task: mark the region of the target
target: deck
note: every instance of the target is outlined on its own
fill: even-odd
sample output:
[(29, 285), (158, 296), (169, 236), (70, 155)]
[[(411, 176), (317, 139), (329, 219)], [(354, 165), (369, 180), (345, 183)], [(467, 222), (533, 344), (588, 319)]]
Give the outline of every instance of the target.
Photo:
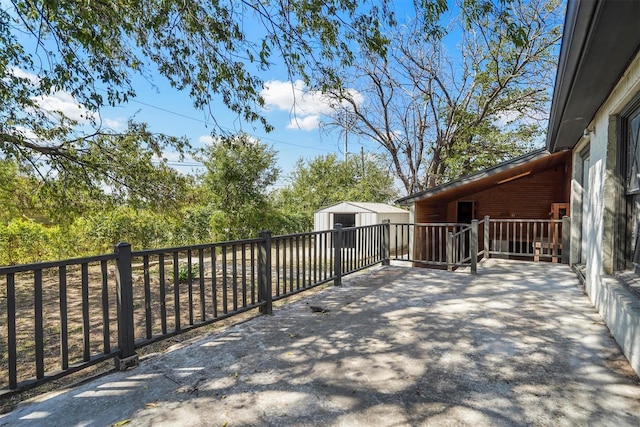
[[(261, 316), (164, 354), (145, 359), (137, 369), (115, 373), (23, 405), (0, 418), (0, 425), (109, 425), (127, 419), (134, 425), (352, 425), (619, 425), (640, 425), (640, 386), (638, 380), (582, 290), (574, 274), (567, 265), (488, 259), (478, 264), (478, 275), (394, 266), (370, 268), (344, 280), (343, 287), (330, 287), (296, 301), (275, 306), (273, 316)], [(313, 312), (309, 306), (317, 306), (329, 311)]]

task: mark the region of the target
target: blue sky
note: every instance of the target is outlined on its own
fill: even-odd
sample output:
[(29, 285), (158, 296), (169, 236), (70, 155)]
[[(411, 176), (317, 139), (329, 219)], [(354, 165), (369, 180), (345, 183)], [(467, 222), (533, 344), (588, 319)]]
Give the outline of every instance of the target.
[[(319, 155), (334, 153), (343, 158), (344, 134), (338, 131), (328, 133), (319, 129), (318, 125), (324, 115), (332, 112), (318, 94), (308, 92), (301, 82), (289, 82), (287, 72), (274, 56), (275, 64), (269, 71), (260, 73), (259, 77), (267, 84), (264, 94), (268, 104), (263, 113), (267, 120), (275, 129), (267, 134), (259, 123), (246, 123), (227, 109), (221, 101), (212, 107), (215, 120), (203, 112), (194, 108), (188, 93), (174, 90), (166, 79), (149, 67), (151, 82), (140, 76), (134, 76), (133, 82), (137, 96), (127, 103), (114, 107), (105, 107), (100, 112), (100, 118), (104, 126), (117, 130), (125, 129), (128, 118), (147, 123), (151, 131), (174, 136), (187, 137), (195, 148), (211, 143), (210, 133), (218, 126), (227, 131), (245, 133), (271, 146), (278, 154), (278, 165), (282, 171), (278, 186), (284, 185), (296, 161), (301, 158), (311, 159)], [(80, 114), (86, 113), (68, 92), (58, 91), (42, 98), (37, 102), (44, 110), (64, 112), (68, 117), (84, 121)], [(171, 165), (184, 172), (197, 171), (199, 165), (193, 158), (179, 162), (175, 153), (165, 153)], [(354, 135), (349, 135), (349, 152), (359, 152), (363, 143)], [(28, 70), (12, 70), (17, 73), (37, 81), (37, 77)], [(365, 152), (379, 149), (375, 143), (365, 142)], [(7, 0), (0, 0), (0, 7), (11, 10), (14, 6)], [(28, 52), (33, 41), (19, 34)], [(399, 2), (397, 6), (401, 9), (405, 7), (405, 2)], [(256, 25), (256, 32), (261, 31)]]
[[(244, 132), (266, 143), (278, 152), (278, 163), (283, 173), (282, 182), (299, 157), (307, 159), (336, 152), (342, 158), (344, 139), (339, 132), (328, 134), (319, 130), (316, 120), (321, 120), (321, 115), (329, 111), (324, 103), (311, 95), (307, 95), (296, 100), (297, 104), (295, 116), (292, 109), (294, 100), (292, 86), (288, 81), (280, 80), (275, 76), (269, 78), (262, 76), (271, 87), (264, 94), (272, 104), (264, 112), (265, 117), (275, 127), (272, 132), (266, 133), (259, 123), (244, 123), (220, 102), (213, 112), (218, 125), (225, 130), (235, 132)], [(217, 126), (210, 117), (194, 108), (188, 95), (175, 90), (159, 76), (155, 76), (154, 88), (151, 83), (141, 79), (136, 83), (137, 97), (128, 103), (114, 108), (106, 108), (102, 110), (101, 115), (103, 122), (116, 130), (124, 127), (129, 116), (149, 124), (152, 131), (177, 136), (186, 136), (196, 148), (210, 143), (210, 133)], [(183, 171), (188, 171), (198, 167), (198, 163), (188, 159), (180, 163), (168, 153), (171, 165)], [(360, 150), (359, 141), (352, 135), (350, 141), (353, 146), (349, 151)], [(376, 148), (372, 146), (364, 149)]]
[[(266, 133), (259, 123), (246, 123), (227, 109), (221, 101), (212, 109), (217, 125), (228, 131), (247, 133), (272, 147), (278, 154), (278, 164), (282, 172), (278, 186), (284, 185), (296, 161), (301, 158), (312, 159), (317, 156), (335, 153), (341, 159), (344, 155), (344, 133), (338, 130), (320, 130), (319, 123), (326, 119), (331, 110), (318, 93), (309, 93), (301, 81), (290, 82), (286, 69), (277, 63), (269, 70), (258, 75), (266, 85), (263, 94), (267, 102), (267, 108), (263, 113), (268, 122), (275, 128), (272, 132)], [(101, 117), (115, 129), (126, 124), (127, 118), (134, 116), (135, 120), (148, 123), (152, 131), (178, 136), (186, 136), (196, 148), (210, 142), (210, 134), (216, 123), (204, 113), (193, 108), (188, 94), (175, 91), (163, 77), (153, 73), (153, 83), (139, 77), (135, 82), (136, 98), (127, 104), (102, 110)], [(348, 152), (353, 153), (377, 151), (381, 150), (377, 143), (361, 139), (351, 133), (348, 137)], [(193, 159), (179, 163), (175, 157), (168, 153), (171, 165), (186, 172), (197, 169), (198, 165)], [(403, 13), (413, 13), (413, 0), (396, 1), (394, 6), (399, 18), (404, 18)]]
[[(227, 131), (246, 133), (272, 147), (278, 154), (278, 164), (282, 172), (278, 187), (286, 184), (288, 175), (299, 158), (312, 159), (317, 156), (335, 153), (342, 159), (344, 152), (344, 134), (338, 130), (331, 131), (321, 130), (318, 125), (332, 112), (320, 94), (307, 91), (300, 81), (288, 82), (289, 76), (282, 65), (277, 63), (270, 70), (260, 73), (259, 77), (265, 82), (264, 96), (268, 107), (262, 114), (275, 129), (267, 134), (259, 123), (246, 123), (227, 109), (221, 101), (211, 108), (216, 121), (203, 112), (194, 108), (188, 94), (179, 92), (172, 88), (164, 78), (150, 68), (152, 82), (140, 77), (135, 78), (134, 83), (137, 97), (117, 107), (103, 109), (100, 113), (103, 124), (116, 130), (123, 130), (129, 117), (148, 124), (151, 131), (174, 136), (186, 136), (194, 147), (200, 147), (211, 143), (210, 133), (218, 126)], [(41, 106), (66, 112), (72, 117), (78, 114), (78, 106), (68, 94), (56, 93), (42, 100)], [(349, 153), (359, 153), (363, 147), (365, 152), (380, 151), (377, 143), (360, 139), (352, 133), (349, 137)], [(200, 165), (193, 159), (179, 161), (174, 153), (165, 153), (171, 165), (184, 172), (196, 172)], [(394, 4), (398, 19), (403, 21), (413, 10), (413, 1), (403, 0)], [(451, 11), (443, 16), (443, 22), (451, 19)], [(0, 0), (0, 6), (9, 7), (7, 0)], [(451, 43), (449, 51), (455, 52), (455, 44)], [(453, 10), (454, 1), (449, 1)]]

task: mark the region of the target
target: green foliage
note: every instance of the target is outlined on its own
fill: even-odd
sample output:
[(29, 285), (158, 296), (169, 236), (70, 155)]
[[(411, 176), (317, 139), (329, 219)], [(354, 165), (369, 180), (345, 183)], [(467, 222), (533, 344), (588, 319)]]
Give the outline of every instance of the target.
[(167, 228), (164, 229), (166, 233), (164, 245), (168, 245), (177, 246), (204, 243), (214, 241), (210, 225), (212, 216), (214, 213), (213, 209), (207, 205), (187, 205), (180, 210), (177, 216), (166, 219)]
[(162, 216), (150, 210), (138, 210), (128, 206), (119, 206), (104, 212), (98, 213), (90, 217), (85, 231), (96, 247), (103, 253), (112, 251), (115, 244), (119, 242), (128, 242), (136, 249), (146, 249), (159, 247), (165, 240), (166, 230)]
[[(102, 124), (100, 109), (122, 104), (136, 97), (135, 81), (141, 77), (149, 81), (156, 71), (176, 89), (189, 94), (195, 108), (203, 110), (215, 121), (214, 112), (221, 102), (243, 121), (260, 123), (267, 131), (272, 129), (262, 115), (264, 101), (260, 94), (264, 83), (258, 74), (274, 66), (274, 56), (282, 61), (290, 75), (302, 78), (310, 86), (316, 88), (340, 87), (345, 67), (355, 62), (358, 50), (375, 51), (384, 57), (388, 41), (381, 29), (396, 24), (390, 0), (362, 4), (349, 0), (307, 0), (295, 2), (244, 0), (201, 1), (121, 0), (111, 1), (47, 0), (41, 1), (13, 0), (0, 7), (0, 142), (0, 151), (30, 168), (30, 172), (40, 180), (56, 180), (58, 184), (52, 191), (71, 191), (76, 184), (94, 188), (108, 186), (133, 198), (173, 196), (171, 185), (164, 186), (157, 178), (165, 178), (169, 171), (162, 167), (152, 168), (149, 160), (166, 148), (182, 154), (190, 149), (183, 139), (149, 133), (145, 124), (131, 122), (126, 130), (117, 133)], [(56, 93), (71, 97), (79, 106), (76, 112), (53, 111), (44, 101)]]
[(43, 225), (29, 219), (21, 218), (14, 218), (6, 224), (0, 224), (0, 263), (3, 265), (10, 265), (36, 262), (51, 259), (51, 255), (49, 249), (50, 231)]
[(179, 268), (178, 275), (178, 283), (185, 283), (192, 279), (197, 278), (199, 269), (199, 264), (195, 263), (191, 264), (191, 270), (186, 262)]
[(2, 208), (0, 211), (0, 223), (7, 223), (12, 219), (30, 211), (33, 209), (33, 189), (34, 183), (32, 179), (20, 171), (16, 162), (5, 159), (0, 159), (0, 205)]
[(213, 237), (226, 239), (243, 238), (253, 236), (264, 228), (265, 218), (269, 216), (268, 188), (276, 182), (279, 172), (276, 166), (276, 152), (260, 142), (252, 141), (246, 134), (233, 137), (224, 138), (204, 151), (202, 160), (206, 168), (203, 178), (203, 191), (205, 199), (213, 211), (210, 222)]

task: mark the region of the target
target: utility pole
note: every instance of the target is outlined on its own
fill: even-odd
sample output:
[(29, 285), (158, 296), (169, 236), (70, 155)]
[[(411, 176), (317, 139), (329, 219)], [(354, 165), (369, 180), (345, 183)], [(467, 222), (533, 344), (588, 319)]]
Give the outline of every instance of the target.
[(345, 109), (344, 115), (345, 113), (345, 128), (344, 133), (345, 137), (344, 142), (344, 161), (346, 164), (348, 153), (348, 137), (349, 127), (348, 114), (346, 110)]

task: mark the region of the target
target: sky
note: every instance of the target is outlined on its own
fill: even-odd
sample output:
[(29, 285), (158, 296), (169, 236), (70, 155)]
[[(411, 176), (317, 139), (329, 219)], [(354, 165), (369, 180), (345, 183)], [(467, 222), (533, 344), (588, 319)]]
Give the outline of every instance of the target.
[[(243, 132), (259, 140), (273, 148), (278, 154), (278, 165), (282, 172), (278, 185), (285, 185), (287, 177), (298, 159), (311, 159), (319, 155), (334, 153), (343, 159), (344, 145), (344, 136), (339, 132), (320, 131), (319, 124), (323, 116), (331, 112), (330, 108), (320, 95), (308, 92), (301, 81), (292, 83), (277, 75), (272, 75), (265, 82), (266, 88), (262, 90), (267, 104), (262, 114), (275, 129), (267, 134), (259, 123), (244, 123), (221, 103), (213, 109), (216, 123), (204, 113), (194, 108), (188, 95), (175, 90), (158, 75), (153, 86), (142, 78), (136, 85), (137, 97), (127, 104), (112, 108), (106, 108), (101, 111), (101, 117), (104, 123), (115, 130), (124, 129), (128, 118), (134, 116), (135, 120), (148, 123), (152, 131), (175, 136), (186, 136), (194, 147), (201, 147), (212, 143), (211, 133), (217, 125), (226, 131)], [(184, 172), (197, 171), (200, 164), (191, 158), (181, 162), (171, 153), (166, 153), (171, 165)], [(360, 150), (362, 142), (351, 135), (349, 151)], [(365, 149), (368, 151), (375, 148), (370, 142)], [(70, 107), (77, 109), (69, 99)]]
[[(132, 118), (139, 122), (147, 122), (151, 131), (179, 137), (186, 136), (194, 147), (202, 147), (212, 143), (211, 132), (218, 126), (223, 130), (233, 132), (243, 132), (269, 145), (277, 154), (281, 175), (276, 187), (287, 185), (289, 175), (298, 159), (311, 160), (317, 156), (334, 153), (340, 158), (344, 157), (345, 135), (342, 131), (321, 129), (320, 124), (332, 112), (327, 101), (319, 93), (309, 92), (301, 81), (290, 82), (286, 71), (282, 65), (277, 63), (270, 70), (260, 73), (259, 77), (266, 83), (262, 93), (267, 106), (262, 113), (275, 130), (267, 134), (260, 124), (243, 122), (238, 116), (227, 109), (221, 101), (212, 107), (215, 121), (205, 113), (194, 108), (188, 94), (173, 89), (165, 78), (152, 71), (151, 81), (141, 77), (135, 77), (134, 84), (137, 96), (126, 104), (101, 109), (100, 116), (103, 124), (117, 131), (125, 128), (128, 119)], [(40, 101), (42, 107), (67, 112), (70, 118), (75, 118), (82, 110), (68, 93), (58, 92)], [(353, 153), (379, 151), (377, 143), (361, 139), (351, 133), (348, 137), (348, 152)], [(170, 165), (185, 173), (199, 172), (201, 164), (192, 159), (180, 161), (175, 153), (165, 153)], [(395, 3), (396, 14), (402, 19), (402, 13), (412, 9), (413, 1), (401, 0)], [(0, 0), (0, 6), (9, 6), (8, 0)]]
[[(269, 71), (259, 73), (259, 77), (266, 83), (261, 92), (266, 101), (266, 107), (262, 113), (273, 128), (272, 132), (266, 133), (261, 124), (244, 122), (235, 114), (227, 109), (221, 100), (211, 108), (216, 121), (203, 112), (193, 107), (192, 101), (186, 92), (180, 92), (171, 87), (167, 80), (149, 66), (151, 74), (148, 78), (135, 76), (133, 82), (137, 96), (121, 106), (101, 108), (100, 119), (103, 125), (116, 131), (126, 129), (127, 119), (148, 123), (150, 131), (180, 137), (187, 137), (193, 147), (198, 148), (212, 143), (211, 132), (218, 126), (223, 130), (233, 132), (243, 132), (265, 143), (277, 152), (281, 175), (276, 187), (286, 185), (289, 175), (298, 159), (312, 159), (319, 155), (334, 153), (342, 159), (344, 155), (344, 132), (320, 130), (320, 123), (332, 110), (320, 94), (308, 91), (301, 81), (289, 82), (286, 69), (273, 58), (276, 63)], [(43, 109), (61, 111), (71, 118), (83, 121), (81, 115), (87, 113), (69, 93), (58, 91), (37, 101)], [(177, 154), (168, 152), (166, 156), (170, 165), (185, 173), (198, 172), (201, 164), (192, 159), (179, 160)], [(350, 135), (348, 151), (359, 153), (363, 145), (366, 152), (379, 149), (374, 143), (361, 141), (354, 135)], [(0, 7), (10, 10), (13, 8), (9, 0), (0, 0)], [(35, 75), (19, 70), (12, 70), (16, 74), (36, 79)], [(398, 7), (404, 8), (404, 0)]]

